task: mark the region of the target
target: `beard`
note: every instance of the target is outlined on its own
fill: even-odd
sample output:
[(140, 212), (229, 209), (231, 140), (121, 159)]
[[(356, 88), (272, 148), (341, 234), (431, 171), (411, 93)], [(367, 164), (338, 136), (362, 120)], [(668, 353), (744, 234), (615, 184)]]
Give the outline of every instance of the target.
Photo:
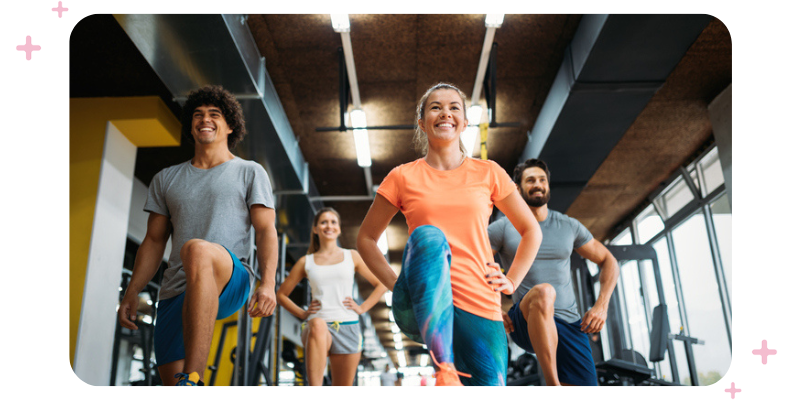
[[(533, 197), (527, 193), (523, 193), (523, 198), (528, 205), (532, 207), (541, 207), (545, 205), (549, 202), (550, 198), (550, 192), (544, 192), (542, 197)], [(537, 194), (537, 192), (541, 193), (540, 191), (532, 192)]]

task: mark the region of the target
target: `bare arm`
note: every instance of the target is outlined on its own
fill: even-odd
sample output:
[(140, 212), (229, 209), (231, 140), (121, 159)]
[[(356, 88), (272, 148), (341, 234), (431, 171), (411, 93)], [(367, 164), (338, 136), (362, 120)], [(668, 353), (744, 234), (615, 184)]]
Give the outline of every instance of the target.
[(255, 290), (248, 306), (248, 311), (251, 317), (262, 317), (272, 315), (277, 304), (275, 294), (275, 277), (278, 259), (278, 245), (277, 232), (275, 228), (275, 210), (262, 205), (253, 205), (250, 209), (251, 222), (255, 231), (255, 241), (257, 252), (257, 262), (261, 279), (261, 285)]
[(359, 315), (368, 311), (379, 301), (381, 297), (387, 290), (386, 288), (369, 269), (364, 262), (357, 251), (352, 250), (352, 254), (355, 267), (355, 271), (373, 285), (374, 288), (370, 295), (359, 306), (353, 299), (349, 297), (344, 302), (347, 308), (356, 311)]
[[(521, 238), (515, 257), (505, 276), (513, 286), (502, 285), (496, 288), (507, 294), (512, 294), (522, 281), (533, 263), (542, 241), (542, 233), (539, 224), (517, 190), (495, 204), (498, 208), (508, 219), (520, 234)], [(498, 271), (491, 276), (499, 276), (503, 274)], [(495, 285), (501, 283), (494, 281)]]
[(289, 296), (302, 279), (307, 277), (305, 270), (306, 257), (303, 257), (295, 263), (286, 279), (281, 285), (277, 291), (277, 299), (278, 303), (293, 315), (301, 320), (307, 319), (309, 315), (316, 313), (320, 307), (313, 304), (308, 310), (305, 310), (292, 301)]
[(375, 199), (363, 221), (360, 228), (357, 239), (357, 248), (360, 255), (368, 268), (388, 290), (392, 290), (397, 279), (397, 275), (390, 266), (377, 246), (377, 242), (380, 236), (386, 228), (393, 217), (399, 210), (381, 195), (377, 194)]
[(138, 301), (138, 295), (155, 275), (160, 265), (170, 233), (170, 224), (167, 216), (151, 212), (148, 218), (146, 234), (136, 254), (131, 278), (118, 310), (118, 318), (121, 325), (127, 328), (137, 330), (135, 323), (137, 313)]
[(592, 307), (584, 316), (582, 324), (582, 329), (584, 332), (591, 333), (599, 332), (604, 325), (607, 317), (608, 304), (613, 293), (619, 274), (619, 267), (617, 261), (606, 247), (596, 239), (592, 239), (586, 244), (576, 249), (577, 253), (586, 259), (591, 261), (598, 265), (600, 269), (599, 279), (600, 285), (600, 292), (596, 301)]

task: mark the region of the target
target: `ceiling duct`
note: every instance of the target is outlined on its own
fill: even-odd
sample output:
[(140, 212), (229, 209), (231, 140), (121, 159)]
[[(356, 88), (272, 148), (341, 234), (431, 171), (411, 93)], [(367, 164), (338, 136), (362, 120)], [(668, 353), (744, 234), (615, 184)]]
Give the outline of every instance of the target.
[(267, 170), (274, 190), (276, 205), (278, 230), (286, 233), (293, 244), (288, 250), (295, 259), (305, 253), (303, 242), (308, 241), (314, 211), (322, 206), (320, 202), (313, 202), (310, 198), (319, 196), (299, 146), (251, 33), (246, 23), (246, 17), (241, 15), (115, 15), (116, 19), (161, 80), (182, 105), (189, 92), (207, 84), (221, 85), (236, 96), (242, 106), (248, 133), (235, 152), (238, 156), (258, 162)]
[(706, 15), (585, 15), (582, 19), (532, 130), (520, 159), (539, 158), (547, 162), (553, 172), (551, 186), (553, 193), (549, 206), (559, 211), (566, 211), (596, 171), (685, 54), (713, 17)]

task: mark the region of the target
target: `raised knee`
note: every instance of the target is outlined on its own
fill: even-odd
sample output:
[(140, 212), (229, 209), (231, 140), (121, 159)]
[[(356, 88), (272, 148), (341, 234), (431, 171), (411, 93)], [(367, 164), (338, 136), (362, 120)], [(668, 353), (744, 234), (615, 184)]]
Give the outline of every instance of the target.
[(189, 271), (200, 266), (198, 262), (205, 259), (208, 259), (210, 253), (213, 248), (213, 244), (201, 239), (190, 239), (181, 247), (180, 254), (182, 262), (183, 262), (184, 270)]
[(319, 318), (314, 318), (308, 321), (308, 335), (309, 339), (321, 339), (325, 337), (328, 331), (327, 323), (323, 319)]
[(529, 310), (547, 311), (553, 308), (556, 297), (556, 293), (555, 289), (552, 285), (545, 283), (534, 286), (526, 295), (523, 300), (527, 303)]
[(420, 250), (424, 248), (440, 248), (448, 242), (442, 230), (432, 225), (423, 225), (418, 227), (414, 230), (409, 238), (409, 244), (413, 247)]

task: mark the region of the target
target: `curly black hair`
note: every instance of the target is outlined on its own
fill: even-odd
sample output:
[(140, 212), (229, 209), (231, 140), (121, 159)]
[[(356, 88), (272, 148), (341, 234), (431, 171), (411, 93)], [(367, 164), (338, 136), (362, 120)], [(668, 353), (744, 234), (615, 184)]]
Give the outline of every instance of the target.
[(197, 107), (204, 106), (212, 106), (219, 107), (228, 125), (233, 131), (228, 137), (228, 149), (233, 150), (238, 143), (241, 142), (246, 134), (245, 123), (242, 109), (240, 104), (232, 94), (220, 86), (208, 85), (191, 92), (188, 97), (186, 102), (183, 107), (181, 120), (182, 128), (181, 132), (192, 144), (195, 140), (191, 134), (193, 113)]
[(547, 182), (550, 183), (550, 173), (549, 169), (547, 165), (544, 161), (538, 159), (532, 158), (521, 163), (516, 166), (513, 172), (513, 179), (516, 185), (519, 187), (521, 186), (521, 182), (522, 176), (524, 171), (529, 168), (536, 167), (541, 168), (545, 173), (547, 178)]

